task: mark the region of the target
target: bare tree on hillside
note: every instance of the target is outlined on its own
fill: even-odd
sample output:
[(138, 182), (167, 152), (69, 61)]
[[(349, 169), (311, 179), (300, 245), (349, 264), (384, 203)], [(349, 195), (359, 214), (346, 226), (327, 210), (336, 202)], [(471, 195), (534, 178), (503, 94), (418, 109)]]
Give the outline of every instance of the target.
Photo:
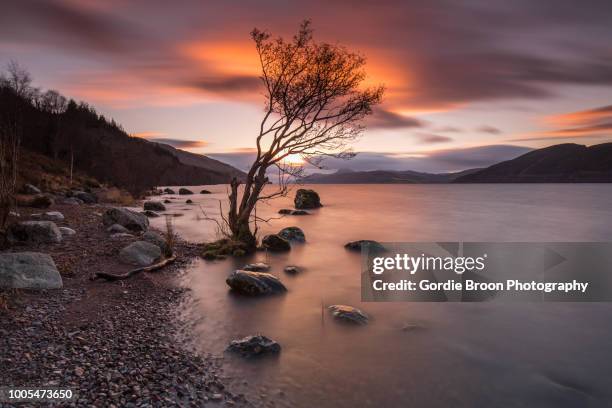
[[(255, 29), (250, 33), (258, 54), (261, 67), (261, 78), (265, 91), (265, 111), (256, 140), (256, 157), (244, 181), (244, 185), (235, 177), (230, 184), (229, 207), (226, 221), (233, 239), (244, 243), (250, 248), (254, 248), (256, 228), (253, 232), (250, 225), (257, 220), (255, 210), (257, 202), (286, 194), (288, 179), (300, 174), (300, 168), (287, 162), (287, 158), (299, 156), (306, 163), (317, 164), (322, 157), (329, 156), (345, 158), (352, 156), (348, 145), (359, 136), (363, 129), (363, 119), (372, 112), (372, 107), (381, 102), (384, 88), (380, 86), (366, 88), (362, 86), (366, 77), (364, 56), (348, 51), (344, 46), (314, 42), (310, 22), (305, 20), (301, 25), (297, 34), (289, 41), (279, 38), (273, 38), (266, 32)], [(270, 183), (266, 173), (275, 167), (279, 175), (278, 189), (263, 192), (265, 186)]]

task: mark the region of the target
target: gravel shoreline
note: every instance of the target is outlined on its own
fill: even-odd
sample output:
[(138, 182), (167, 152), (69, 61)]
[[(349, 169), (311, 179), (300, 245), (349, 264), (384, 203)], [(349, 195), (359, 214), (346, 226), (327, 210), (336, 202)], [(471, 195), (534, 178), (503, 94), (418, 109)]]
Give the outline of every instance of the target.
[[(66, 221), (57, 224), (78, 230), (76, 236), (56, 245), (12, 248), (11, 251), (35, 250), (48, 253), (53, 257), (64, 279), (64, 287), (58, 290), (6, 292), (8, 309), (0, 311), (0, 371), (1, 385), (16, 387), (52, 386), (71, 388), (77, 397), (69, 403), (54, 404), (22, 403), (18, 406), (48, 406), (145, 407), (168, 406), (194, 407), (209, 406), (250, 406), (244, 395), (234, 395), (224, 386), (219, 358), (197, 355), (178, 339), (177, 334), (186, 323), (177, 318), (177, 308), (188, 294), (188, 290), (178, 286), (178, 277), (199, 249), (196, 245), (179, 242), (176, 249), (180, 260), (158, 272), (142, 273), (123, 281), (109, 282), (102, 280), (90, 281), (90, 275), (97, 270), (118, 271), (117, 252), (127, 243), (109, 239), (100, 221), (104, 206), (56, 206), (52, 209), (65, 213)], [(32, 212), (21, 208), (22, 219)]]

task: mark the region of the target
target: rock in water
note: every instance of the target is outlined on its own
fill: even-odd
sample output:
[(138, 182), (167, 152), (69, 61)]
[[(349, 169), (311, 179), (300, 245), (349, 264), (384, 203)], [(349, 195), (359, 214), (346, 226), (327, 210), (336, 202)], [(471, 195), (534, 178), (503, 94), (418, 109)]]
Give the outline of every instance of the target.
[(138, 266), (148, 266), (152, 264), (161, 257), (161, 250), (157, 245), (144, 241), (136, 241), (121, 250), (119, 256), (122, 262)]
[(25, 184), (23, 188), (23, 192), (26, 194), (34, 195), (39, 194), (41, 194), (41, 190), (35, 186), (31, 184)]
[(355, 324), (363, 325), (367, 323), (369, 319), (368, 315), (358, 309), (351, 306), (343, 305), (333, 305), (328, 307), (333, 317), (339, 320), (350, 323)]
[(179, 195), (188, 195), (195, 194), (192, 191), (186, 188), (180, 188), (179, 191)]
[(276, 234), (271, 234), (265, 236), (262, 241), (263, 247), (269, 250), (274, 252), (278, 252), (289, 251), (291, 247), (288, 241)]
[(213, 194), (208, 190), (204, 190), (206, 189), (202, 190), (201, 189), (200, 194)]
[(166, 194), (176, 194), (175, 191), (169, 188), (166, 188), (162, 191)]
[(293, 226), (290, 227), (287, 227), (282, 229), (278, 234), (281, 237), (288, 241), (306, 242), (304, 233), (300, 228)]
[(130, 231), (129, 230), (121, 225), (117, 224), (114, 224), (109, 227), (108, 227), (106, 231), (110, 233), (127, 233)]
[(32, 252), (21, 252), (19, 253), (6, 253), (0, 254), (0, 287), (7, 288), (36, 289), (54, 289), (61, 288), (63, 284), (61, 277), (52, 258), (47, 254)]
[(295, 196), (294, 202), (295, 208), (300, 209), (312, 209), (322, 207), (318, 193), (316, 191), (309, 189), (298, 189)]
[(271, 268), (268, 264), (259, 262), (261, 263), (258, 263), (248, 264), (243, 267), (242, 270), (248, 271), (259, 272), (263, 272), (267, 271)]
[(148, 210), (146, 210), (141, 213), (150, 218), (155, 218), (160, 217), (160, 215), (154, 211)]
[(226, 279), (226, 283), (235, 291), (241, 294), (252, 296), (275, 294), (285, 292), (287, 289), (277, 277), (271, 274), (262, 272), (255, 272), (240, 270), (236, 270)]
[(166, 207), (161, 202), (157, 201), (145, 201), (144, 204), (144, 210), (157, 211), (165, 211)]
[(296, 266), (287, 266), (284, 268), (284, 272), (289, 274), (292, 275), (299, 273), (300, 269)]
[(43, 214), (43, 218), (46, 220), (51, 221), (60, 221), (64, 220), (64, 216), (61, 212), (55, 211), (51, 211)]
[(153, 244), (159, 247), (163, 254), (171, 254), (171, 249), (168, 245), (165, 238), (161, 234), (152, 231), (148, 231), (142, 235), (141, 238), (143, 240)]
[(191, 199), (187, 199), (189, 200), (186, 200), (186, 204), (193, 204), (193, 201)]
[(168, 199), (166, 199), (162, 202), (166, 204), (172, 203), (172, 201)]
[(292, 212), (292, 210), (290, 209), (280, 209), (278, 212), (278, 214), (286, 215), (290, 215)]
[(292, 215), (299, 216), (305, 215), (309, 215), (311, 214), (307, 211), (303, 210), (292, 210), (290, 214)]
[(281, 347), (277, 342), (262, 335), (255, 335), (253, 336), (248, 336), (241, 339), (232, 340), (227, 348), (227, 351), (237, 353), (244, 357), (253, 357), (265, 354), (275, 354), (281, 351)]
[(146, 216), (137, 212), (124, 208), (114, 207), (116, 208), (111, 208), (106, 211), (103, 216), (103, 224), (106, 226), (110, 226), (114, 224), (118, 224), (132, 231), (147, 231), (149, 224), (149, 222)]
[(365, 248), (369, 249), (370, 251), (377, 252), (382, 252), (386, 251), (385, 247), (379, 243), (375, 241), (371, 240), (359, 240), (357, 241), (353, 241), (345, 244), (345, 248), (349, 250), (356, 251), (360, 251)]
[(56, 224), (50, 221), (24, 221), (10, 226), (8, 233), (8, 240), (13, 243), (20, 242), (45, 243), (59, 243), (62, 239), (62, 235)]
[(59, 227), (60, 233), (61, 231), (62, 236), (72, 236), (76, 234), (76, 231), (73, 229), (66, 227)]

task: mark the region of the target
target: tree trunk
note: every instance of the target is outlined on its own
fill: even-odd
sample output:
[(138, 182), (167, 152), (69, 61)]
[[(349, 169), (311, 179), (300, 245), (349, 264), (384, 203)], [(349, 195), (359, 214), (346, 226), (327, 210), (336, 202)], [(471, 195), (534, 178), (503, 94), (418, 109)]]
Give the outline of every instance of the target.
[[(250, 229), (249, 220), (252, 209), (241, 207), (240, 211), (238, 211), (238, 190), (240, 183), (235, 177), (230, 184), (228, 220), (232, 240), (243, 243), (246, 247), (245, 249), (249, 252), (254, 251), (256, 247), (256, 238)], [(242, 194), (250, 194), (250, 191), (246, 190)]]

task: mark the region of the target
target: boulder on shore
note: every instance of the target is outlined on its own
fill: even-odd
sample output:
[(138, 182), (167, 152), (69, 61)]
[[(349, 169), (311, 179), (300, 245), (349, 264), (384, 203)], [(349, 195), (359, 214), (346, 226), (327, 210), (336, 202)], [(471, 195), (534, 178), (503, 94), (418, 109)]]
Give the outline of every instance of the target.
[(190, 195), (195, 194), (192, 191), (186, 188), (180, 188), (179, 191), (179, 195)]
[(119, 224), (114, 224), (109, 227), (108, 227), (106, 231), (110, 233), (128, 233), (129, 231), (128, 229)]
[(298, 189), (295, 196), (294, 201), (295, 208), (300, 209), (312, 209), (322, 207), (318, 193), (316, 191), (309, 189)]
[(386, 251), (385, 247), (379, 243), (375, 241), (371, 240), (360, 240), (356, 241), (349, 242), (344, 246), (347, 250), (356, 251), (360, 251), (366, 248), (374, 252), (382, 252)]
[(253, 336), (248, 336), (241, 339), (232, 340), (226, 350), (227, 351), (237, 353), (244, 357), (253, 357), (265, 354), (275, 354), (281, 351), (281, 346), (276, 341), (272, 340), (265, 336), (261, 335), (255, 335)]
[(98, 197), (93, 194), (88, 192), (80, 191), (75, 191), (72, 193), (73, 197), (74, 197), (82, 201), (86, 204), (93, 204), (98, 202)]
[(53, 203), (53, 200), (49, 197), (45, 195), (40, 194), (35, 196), (30, 200), (28, 201), (26, 205), (30, 207), (38, 208), (43, 209), (50, 207)]
[(61, 212), (57, 211), (51, 211), (43, 214), (42, 218), (49, 221), (63, 221), (65, 217), (64, 216)]
[(61, 231), (62, 236), (72, 236), (76, 234), (76, 232), (75, 230), (68, 227), (59, 227), (60, 233)]
[(63, 287), (62, 279), (52, 258), (47, 254), (32, 252), (19, 252), (17, 253), (4, 253), (0, 254), (0, 287), (5, 288), (34, 289), (55, 289)]
[(250, 296), (267, 295), (285, 292), (287, 289), (277, 277), (269, 273), (261, 272), (255, 272), (240, 270), (235, 270), (226, 280), (227, 285), (238, 293)]
[(284, 228), (280, 231), (279, 231), (278, 235), (288, 241), (293, 241), (302, 242), (302, 243), (306, 241), (304, 232), (300, 228), (293, 226)]
[(141, 237), (142, 240), (146, 241), (155, 245), (159, 247), (163, 254), (170, 255), (172, 251), (167, 242), (165, 238), (160, 234), (156, 232), (152, 231), (146, 231)]
[(119, 256), (121, 261), (128, 264), (144, 267), (152, 264), (161, 257), (161, 250), (157, 245), (144, 241), (136, 241), (121, 250)]
[(114, 224), (118, 224), (126, 228), (131, 231), (143, 232), (147, 230), (149, 225), (149, 222), (146, 216), (140, 213), (125, 208), (115, 207), (107, 210), (103, 215), (103, 224), (108, 227)]
[(166, 207), (161, 203), (162, 202), (150, 200), (152, 201), (145, 201), (143, 206), (144, 210), (157, 211), (165, 211)]
[(270, 251), (276, 252), (280, 252), (289, 251), (291, 247), (288, 241), (280, 236), (276, 234), (271, 234), (265, 236), (262, 241), (262, 244), (264, 248)]
[(42, 193), (40, 189), (33, 185), (28, 183), (26, 183), (23, 187), (23, 192), (24, 194), (35, 195), (40, 194)]
[(56, 224), (51, 221), (25, 221), (10, 225), (8, 232), (8, 240), (12, 243), (22, 242), (41, 243), (59, 243), (62, 239), (62, 235)]
[(367, 314), (356, 308), (351, 306), (343, 305), (333, 305), (328, 307), (333, 317), (344, 322), (361, 325), (367, 324), (369, 318)]

